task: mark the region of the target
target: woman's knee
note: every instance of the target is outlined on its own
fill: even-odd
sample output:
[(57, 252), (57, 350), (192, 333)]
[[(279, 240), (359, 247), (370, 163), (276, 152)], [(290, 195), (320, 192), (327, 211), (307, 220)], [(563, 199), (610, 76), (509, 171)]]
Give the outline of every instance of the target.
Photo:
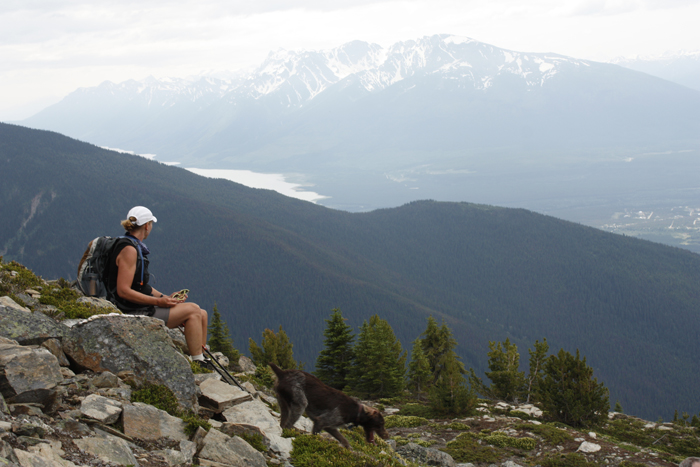
[(182, 306), (182, 313), (186, 319), (190, 319), (201, 320), (201, 316), (200, 309), (196, 304), (192, 303), (185, 303), (177, 306)]

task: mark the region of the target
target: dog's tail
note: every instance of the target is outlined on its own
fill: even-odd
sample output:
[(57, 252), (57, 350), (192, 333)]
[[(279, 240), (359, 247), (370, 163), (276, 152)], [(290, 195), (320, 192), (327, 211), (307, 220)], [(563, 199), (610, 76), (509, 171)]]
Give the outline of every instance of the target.
[(278, 379), (281, 378), (284, 373), (284, 370), (280, 369), (278, 366), (273, 363), (268, 363), (269, 367), (273, 370), (276, 375), (277, 375)]

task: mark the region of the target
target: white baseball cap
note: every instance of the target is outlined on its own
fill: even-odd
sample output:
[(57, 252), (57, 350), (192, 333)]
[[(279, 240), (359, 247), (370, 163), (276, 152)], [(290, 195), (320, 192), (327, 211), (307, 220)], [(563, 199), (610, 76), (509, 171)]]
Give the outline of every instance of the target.
[(136, 219), (136, 225), (139, 226), (143, 225), (150, 221), (157, 222), (156, 218), (148, 208), (141, 206), (136, 206), (131, 209), (127, 216), (127, 220), (134, 216)]

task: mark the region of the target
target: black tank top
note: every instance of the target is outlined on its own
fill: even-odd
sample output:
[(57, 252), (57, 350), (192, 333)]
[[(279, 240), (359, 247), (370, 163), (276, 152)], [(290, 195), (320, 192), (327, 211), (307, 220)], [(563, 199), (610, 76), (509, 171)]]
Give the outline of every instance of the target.
[[(122, 313), (152, 316), (155, 312), (154, 306), (134, 303), (119, 296), (117, 292), (117, 287), (118, 267), (116, 264), (116, 259), (123, 249), (130, 246), (137, 249), (137, 254), (139, 247), (136, 241), (128, 238), (121, 238), (115, 245), (110, 255), (107, 276), (107, 286), (108, 298)], [(146, 295), (152, 295), (152, 288), (149, 284), (150, 275), (148, 271), (149, 261), (147, 257), (138, 254), (136, 268), (131, 286), (132, 289)], [(143, 284), (141, 281), (142, 263), (143, 265)]]

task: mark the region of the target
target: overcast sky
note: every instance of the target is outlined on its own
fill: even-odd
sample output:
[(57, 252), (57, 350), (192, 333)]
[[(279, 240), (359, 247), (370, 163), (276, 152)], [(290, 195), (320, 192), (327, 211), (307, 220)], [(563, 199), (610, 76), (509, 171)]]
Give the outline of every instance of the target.
[(0, 0), (0, 122), (24, 118), (80, 87), (94, 86), (106, 80), (117, 82), (148, 77), (182, 77), (214, 71), (249, 69), (258, 65), (270, 51), (281, 48), (315, 50), (330, 49), (352, 40), (374, 42), (386, 47), (396, 42), (441, 33), (460, 35), (511, 50), (533, 52), (554, 52), (584, 59), (606, 61), (619, 56), (656, 55), (669, 51), (700, 50), (700, 0), (407, 0), (401, 1), (333, 0)]

